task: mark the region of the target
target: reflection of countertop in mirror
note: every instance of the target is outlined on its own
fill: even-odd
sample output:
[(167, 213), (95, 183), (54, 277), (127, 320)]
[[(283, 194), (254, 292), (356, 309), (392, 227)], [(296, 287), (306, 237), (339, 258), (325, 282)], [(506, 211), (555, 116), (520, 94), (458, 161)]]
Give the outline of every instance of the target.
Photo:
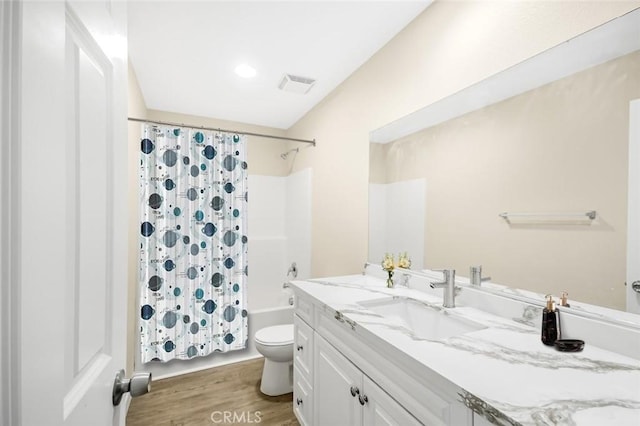
[(489, 412), (496, 416), (500, 424), (517, 424), (640, 425), (640, 361), (590, 344), (589, 336), (579, 336), (587, 342), (584, 351), (577, 353), (563, 353), (542, 344), (540, 340), (540, 329), (465, 306), (449, 309), (451, 315), (467, 319), (487, 327), (482, 329), (434, 341), (419, 338), (393, 325), (366, 307), (367, 302), (394, 296), (415, 300), (440, 310), (441, 298), (432, 293), (406, 288), (387, 289), (384, 279), (366, 275), (358, 275), (292, 282), (295, 292), (301, 292), (321, 310), (342, 314), (335, 316), (347, 320), (347, 328), (364, 340), (394, 353), (399, 363), (418, 376), (424, 370), (436, 373), (458, 388), (464, 402), (476, 412)]
[[(596, 305), (589, 304), (573, 300), (569, 300), (571, 309), (596, 316), (600, 316), (605, 319), (610, 320), (615, 320), (637, 326), (640, 330), (640, 315)], [(491, 290), (498, 291), (503, 293), (508, 296), (517, 296), (531, 300), (544, 301), (546, 295), (527, 290), (514, 288), (494, 283), (484, 283), (483, 281), (482, 285)], [(557, 302), (559, 295), (554, 295)]]
[[(623, 172), (639, 168), (632, 153), (635, 143), (629, 132), (635, 125), (630, 104), (640, 97), (640, 7), (526, 60), (371, 131), (370, 159), (369, 260), (378, 262), (384, 252), (408, 251), (421, 262), (428, 258), (430, 265), (464, 270), (471, 265), (485, 262), (486, 272), (507, 284), (536, 291), (564, 290), (578, 300), (624, 310), (627, 297), (626, 269), (638, 255), (627, 252), (627, 241), (637, 240), (633, 225), (639, 214), (632, 214), (635, 179)], [(509, 221), (500, 218), (501, 213), (514, 210), (537, 213), (528, 219)], [(564, 213), (584, 213), (597, 210), (594, 220), (559, 220)], [(423, 179), (427, 190), (414, 191), (410, 182)], [(426, 212), (415, 221), (410, 213), (417, 209)]]

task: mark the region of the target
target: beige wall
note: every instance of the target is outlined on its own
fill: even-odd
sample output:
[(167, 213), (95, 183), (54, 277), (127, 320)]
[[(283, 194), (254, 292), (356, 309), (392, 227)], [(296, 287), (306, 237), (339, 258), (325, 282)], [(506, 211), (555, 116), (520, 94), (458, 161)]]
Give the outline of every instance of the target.
[[(437, 2), (431, 6), (386, 46), (288, 131), (284, 132), (288, 136), (319, 140), (316, 148), (301, 150), (295, 161), (284, 162), (278, 158), (284, 147), (281, 143), (273, 141), (249, 145), (249, 173), (283, 175), (308, 167), (313, 168), (313, 194), (312, 275), (317, 276), (359, 272), (367, 256), (369, 149), (369, 132), (546, 49), (637, 7), (640, 2)], [(130, 124), (130, 159), (128, 167), (130, 183), (130, 212), (129, 298), (130, 326), (128, 371), (132, 370), (138, 312), (136, 308), (138, 211), (137, 180), (139, 124)], [(146, 110), (134, 72), (129, 70), (129, 115), (146, 118), (251, 131), (257, 127), (205, 118)], [(278, 130), (262, 128), (269, 133), (284, 133)]]
[(287, 132), (288, 136), (318, 139), (318, 147), (300, 153), (296, 168), (313, 167), (313, 195), (312, 276), (322, 276), (359, 272), (367, 256), (368, 205), (369, 132), (575, 36), (640, 6), (640, 2), (492, 2), (435, 2), (406, 28)]
[[(629, 101), (640, 98), (640, 51), (626, 56), (406, 137), (388, 145), (372, 144), (372, 173), (381, 182), (392, 182), (423, 177), (427, 181), (425, 229), (425, 266), (432, 268), (452, 267), (466, 276), (470, 265), (483, 264), (483, 270), (497, 282), (545, 293), (559, 294), (564, 289), (577, 300), (619, 309), (625, 308), (627, 186)], [(590, 225), (526, 224), (514, 222), (511, 226), (497, 216), (501, 212), (564, 212), (585, 211), (596, 209), (599, 217)]]

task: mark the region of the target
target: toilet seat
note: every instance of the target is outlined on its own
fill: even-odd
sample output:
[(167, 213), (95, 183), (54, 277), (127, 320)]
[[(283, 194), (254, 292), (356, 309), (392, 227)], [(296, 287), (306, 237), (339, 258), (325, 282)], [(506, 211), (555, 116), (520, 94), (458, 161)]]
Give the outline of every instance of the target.
[(288, 324), (284, 325), (272, 326), (263, 328), (256, 332), (254, 339), (258, 343), (267, 346), (280, 346), (293, 344), (294, 336), (293, 324)]

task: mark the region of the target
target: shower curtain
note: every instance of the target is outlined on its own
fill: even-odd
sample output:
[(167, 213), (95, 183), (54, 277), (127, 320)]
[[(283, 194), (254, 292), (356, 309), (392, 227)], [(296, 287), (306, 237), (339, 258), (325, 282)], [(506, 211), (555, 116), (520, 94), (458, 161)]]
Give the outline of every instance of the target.
[(245, 137), (241, 135), (149, 124), (144, 124), (140, 147), (140, 265), (139, 276), (141, 359), (143, 363), (155, 360), (185, 359), (245, 348), (248, 336), (246, 301), (247, 259), (247, 171)]

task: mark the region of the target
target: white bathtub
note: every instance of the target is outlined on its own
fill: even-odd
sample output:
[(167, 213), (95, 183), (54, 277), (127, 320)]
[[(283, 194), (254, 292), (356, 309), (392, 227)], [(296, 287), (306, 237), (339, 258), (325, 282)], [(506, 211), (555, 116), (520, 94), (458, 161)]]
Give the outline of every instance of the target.
[(253, 338), (256, 331), (268, 326), (293, 323), (293, 306), (287, 305), (268, 308), (253, 311), (249, 311), (248, 315), (249, 327), (249, 337), (246, 349), (224, 353), (214, 353), (208, 356), (195, 358), (188, 360), (173, 360), (167, 363), (153, 362), (136, 366), (135, 371), (142, 371), (151, 372), (154, 380), (185, 374), (219, 366), (248, 360), (262, 357), (256, 349)]

